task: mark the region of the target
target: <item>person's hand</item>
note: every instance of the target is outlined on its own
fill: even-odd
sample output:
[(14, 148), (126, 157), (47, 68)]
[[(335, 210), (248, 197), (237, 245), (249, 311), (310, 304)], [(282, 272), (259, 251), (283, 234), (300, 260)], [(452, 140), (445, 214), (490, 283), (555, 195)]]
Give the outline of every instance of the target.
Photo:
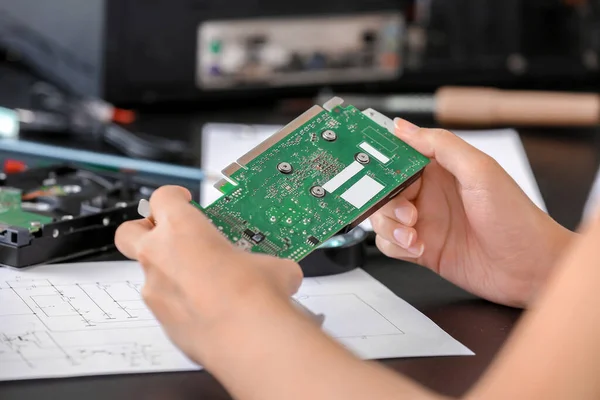
[(151, 197), (150, 204), (153, 220), (143, 219), (124, 223), (117, 230), (115, 240), (117, 248), (128, 258), (139, 261), (144, 270), (146, 279), (142, 292), (144, 300), (173, 342), (193, 360), (201, 363), (210, 343), (211, 331), (244, 313), (244, 318), (260, 313), (266, 304), (279, 300), (290, 304), (290, 296), (296, 292), (302, 282), (302, 271), (295, 262), (245, 252), (232, 245), (210, 222), (202, 212), (190, 204), (190, 193), (181, 187), (165, 186), (155, 191)]
[(371, 217), (378, 248), (387, 256), (412, 262), (429, 268), (460, 287), (488, 300), (510, 306), (525, 307), (543, 284), (557, 258), (574, 234), (559, 225), (533, 203), (496, 161), (450, 132), (438, 129), (422, 129), (405, 120), (395, 119), (396, 135), (419, 152), (432, 159), (420, 179)]

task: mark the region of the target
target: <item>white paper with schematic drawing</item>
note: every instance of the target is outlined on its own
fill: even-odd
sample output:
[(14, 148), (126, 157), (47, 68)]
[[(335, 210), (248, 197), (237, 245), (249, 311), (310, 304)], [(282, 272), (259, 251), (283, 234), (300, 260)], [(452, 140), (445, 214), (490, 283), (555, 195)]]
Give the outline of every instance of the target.
[[(220, 171), (225, 167), (280, 129), (281, 127), (269, 125), (251, 125), (214, 123), (205, 125), (202, 134), (202, 142), (201, 167), (210, 177), (201, 184), (201, 205), (206, 206), (220, 197), (221, 193), (212, 186), (220, 177)], [(456, 134), (470, 144), (495, 159), (516, 182), (530, 199), (542, 210), (547, 211), (545, 203), (528, 160), (526, 153), (518, 133), (510, 128), (500, 130), (472, 131), (457, 131)], [(373, 230), (368, 220), (360, 226), (368, 230)]]
[[(171, 343), (141, 298), (140, 289), (143, 284), (143, 274), (138, 264), (130, 261), (54, 265), (37, 267), (24, 270), (0, 268), (0, 381), (42, 378), (196, 370), (202, 368), (189, 360)], [(366, 359), (459, 355), (473, 355), (470, 350), (450, 336), (424, 315), (394, 294), (364, 271), (359, 269), (341, 275), (305, 279), (295, 298), (313, 313), (325, 315), (323, 330), (359, 356)]]

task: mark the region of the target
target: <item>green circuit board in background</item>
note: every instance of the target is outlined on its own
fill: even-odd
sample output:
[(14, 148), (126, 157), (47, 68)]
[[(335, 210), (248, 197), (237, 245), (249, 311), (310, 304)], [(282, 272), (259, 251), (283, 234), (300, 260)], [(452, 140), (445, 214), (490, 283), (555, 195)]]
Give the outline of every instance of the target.
[(355, 107), (337, 105), (328, 109), (315, 106), (223, 170), (224, 178), (214, 186), (224, 194), (205, 209), (195, 203), (211, 220), (214, 225), (237, 246), (249, 251), (300, 261), (334, 235), (356, 226), (417, 178), (429, 162), (427, 158), (409, 146)]
[(6, 227), (18, 227), (26, 229), (32, 232), (38, 231), (43, 224), (44, 224), (53, 222), (53, 218), (34, 213), (23, 211), (21, 207), (22, 203), (21, 195), (22, 195), (20, 190), (12, 188), (4, 188), (0, 188), (0, 236), (7, 234)]

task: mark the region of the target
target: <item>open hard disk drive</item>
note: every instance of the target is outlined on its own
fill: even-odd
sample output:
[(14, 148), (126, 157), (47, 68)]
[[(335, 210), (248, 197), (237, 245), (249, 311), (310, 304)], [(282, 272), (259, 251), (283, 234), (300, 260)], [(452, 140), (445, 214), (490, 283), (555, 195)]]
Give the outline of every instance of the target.
[(117, 228), (122, 222), (133, 219), (138, 219), (137, 206), (140, 199), (148, 197), (159, 185), (144, 181), (129, 173), (89, 170), (62, 165), (31, 169), (16, 174), (0, 174), (0, 265), (18, 268), (67, 260), (114, 248), (114, 235)]

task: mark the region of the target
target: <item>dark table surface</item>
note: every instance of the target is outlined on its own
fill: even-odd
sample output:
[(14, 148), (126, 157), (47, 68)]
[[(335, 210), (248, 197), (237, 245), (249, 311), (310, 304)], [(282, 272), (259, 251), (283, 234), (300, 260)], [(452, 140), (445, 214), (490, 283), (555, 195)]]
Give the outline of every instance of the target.
[[(457, 396), (465, 392), (484, 372), (510, 333), (520, 315), (520, 311), (486, 302), (468, 294), (420, 267), (387, 259), (371, 248), (365, 270), (430, 318), (451, 335), (474, 351), (476, 355), (467, 357), (443, 357), (383, 360), (383, 364), (443, 394)], [(600, 129), (519, 129), (528, 156), (549, 212), (558, 222), (571, 229), (576, 229), (589, 191), (600, 162)], [(0, 400), (45, 399), (168, 399), (230, 399), (225, 391), (207, 372), (191, 372), (110, 376), (6, 382), (0, 383)], [(200, 137), (203, 123), (211, 122), (285, 123), (289, 121), (289, 116), (273, 113), (272, 109), (257, 107), (252, 109), (197, 111), (175, 114), (157, 114), (145, 115), (138, 125), (146, 132), (188, 140), (196, 155), (200, 153)], [(79, 142), (79, 146), (104, 151), (111, 151), (104, 146), (92, 143)], [(8, 96), (13, 102), (19, 93), (3, 91), (0, 102)], [(99, 260), (108, 260), (118, 258), (115, 253), (108, 253), (95, 258)], [(64, 143), (66, 139), (56, 139), (49, 142)]]

